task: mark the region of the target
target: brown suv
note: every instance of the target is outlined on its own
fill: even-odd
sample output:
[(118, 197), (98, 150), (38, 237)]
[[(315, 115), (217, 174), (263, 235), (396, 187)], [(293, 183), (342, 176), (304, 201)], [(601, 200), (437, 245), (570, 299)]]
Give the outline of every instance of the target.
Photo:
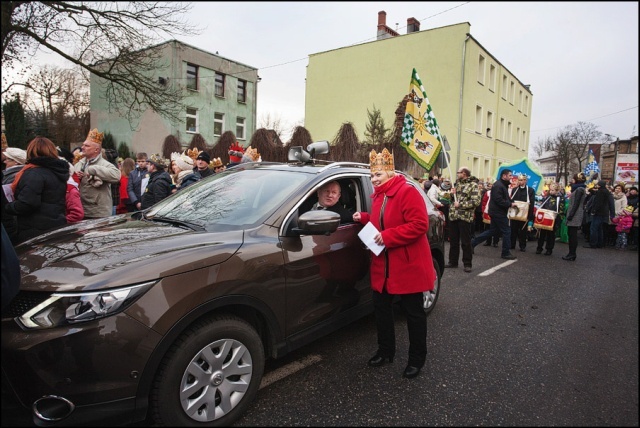
[[(277, 358), (372, 312), (368, 270), (370, 254), (357, 236), (363, 225), (352, 223), (340, 224), (339, 214), (328, 211), (305, 211), (316, 197), (317, 189), (328, 181), (337, 180), (342, 188), (340, 204), (352, 211), (370, 211), (372, 187), (367, 164), (321, 163), (299, 149), (293, 157), (306, 162), (242, 164), (192, 185), (143, 212), (83, 222), (49, 232), (17, 247), (22, 273), (21, 291), (2, 315), (3, 422), (10, 412), (25, 413), (28, 408), (37, 426), (121, 424), (152, 418), (155, 423), (174, 426), (228, 425), (241, 416), (254, 399), (263, 374), (265, 358)], [(425, 293), (425, 310), (431, 311), (437, 300), (443, 264), (443, 216), (424, 199), (430, 213), (429, 240), (438, 278), (433, 292)], [(329, 148), (325, 142), (311, 144), (318, 155)]]

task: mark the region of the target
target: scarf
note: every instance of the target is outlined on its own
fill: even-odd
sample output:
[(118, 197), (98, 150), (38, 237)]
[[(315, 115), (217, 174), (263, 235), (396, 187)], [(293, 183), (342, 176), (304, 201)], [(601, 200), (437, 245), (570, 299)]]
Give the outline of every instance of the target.
[(27, 163), (16, 175), (14, 180), (11, 184), (11, 188), (14, 194), (16, 193), (17, 185), (23, 174), (26, 170), (39, 167), (40, 166), (31, 163)]
[(374, 193), (372, 196), (384, 195), (389, 189), (392, 185), (392, 184), (401, 176), (396, 174), (396, 175), (383, 184), (379, 186), (374, 187)]

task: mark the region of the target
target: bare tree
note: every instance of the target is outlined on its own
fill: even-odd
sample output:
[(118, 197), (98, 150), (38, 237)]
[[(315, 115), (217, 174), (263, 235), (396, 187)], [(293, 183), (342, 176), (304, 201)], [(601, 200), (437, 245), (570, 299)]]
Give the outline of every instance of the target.
[(540, 139), (536, 140), (532, 145), (531, 143), (530, 150), (531, 150), (533, 155), (536, 156), (536, 159), (539, 159), (545, 151), (549, 150), (550, 144), (550, 139), (551, 138), (547, 137), (544, 139)]
[(28, 2), (10, 1), (1, 3), (2, 65), (3, 95), (21, 82), (8, 82), (7, 71), (16, 69), (43, 47), (105, 80), (105, 96), (110, 112), (115, 112), (128, 119), (132, 128), (142, 114), (149, 108), (172, 121), (178, 121), (182, 109), (183, 89), (176, 85), (161, 86), (156, 79), (150, 78), (169, 65), (160, 63), (160, 48), (154, 44), (178, 34), (188, 35), (197, 34), (201, 31), (181, 19), (191, 8), (191, 3), (173, 2), (74, 2), (60, 1), (42, 2), (34, 1)]
[(590, 143), (592, 143), (601, 139), (602, 135), (597, 126), (591, 123), (579, 122), (571, 127), (571, 134), (574, 143), (570, 146), (572, 155), (578, 162), (579, 170), (582, 170), (583, 166), (583, 162), (587, 160), (589, 153), (588, 147)]
[(284, 123), (280, 115), (271, 115), (271, 113), (262, 114), (259, 121), (259, 129), (262, 128), (273, 130), (277, 135), (279, 139), (282, 139), (286, 130), (288, 126), (286, 123)]
[(572, 127), (568, 126), (558, 132), (558, 133), (553, 141), (552, 151), (556, 154), (556, 181), (560, 182), (560, 177), (564, 177), (564, 183), (568, 183), (568, 176), (570, 175), (571, 163), (573, 155), (574, 143), (573, 135), (574, 133)]

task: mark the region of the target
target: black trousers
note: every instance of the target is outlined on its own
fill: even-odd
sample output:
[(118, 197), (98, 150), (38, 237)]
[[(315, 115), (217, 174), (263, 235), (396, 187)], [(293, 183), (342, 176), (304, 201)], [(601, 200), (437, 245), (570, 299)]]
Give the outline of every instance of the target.
[(460, 246), (462, 246), (462, 261), (464, 266), (472, 267), (472, 257), (471, 232), (470, 223), (460, 220), (449, 221), (450, 229), (450, 238), (449, 263), (453, 265), (458, 265)]
[(568, 239), (569, 251), (568, 255), (571, 256), (576, 256), (576, 252), (578, 244), (578, 230), (582, 227), (578, 226), (568, 226)]
[(546, 242), (546, 251), (552, 251), (555, 244), (556, 234), (555, 230), (552, 231), (543, 229), (539, 229), (539, 235), (537, 243), (537, 250), (542, 250), (545, 246)]
[[(425, 365), (427, 350), (427, 325), (426, 314), (423, 307), (423, 293), (413, 293), (397, 295), (400, 299), (400, 304), (406, 315), (409, 340), (408, 365), (420, 368)], [(396, 349), (395, 332), (393, 309), (393, 300), (396, 295), (389, 294), (385, 287), (381, 294), (373, 290), (373, 300), (377, 331), (378, 349), (377, 354), (380, 356), (394, 358)]]
[(527, 222), (525, 222), (514, 220), (510, 220), (511, 236), (510, 240), (511, 244), (511, 249), (515, 249), (516, 241), (518, 241), (519, 247), (521, 249), (526, 248), (528, 236)]

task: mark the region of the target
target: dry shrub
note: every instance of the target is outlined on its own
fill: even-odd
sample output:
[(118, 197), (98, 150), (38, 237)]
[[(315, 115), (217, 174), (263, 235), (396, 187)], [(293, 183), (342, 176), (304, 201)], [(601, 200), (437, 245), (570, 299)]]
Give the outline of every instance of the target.
[(261, 157), (262, 161), (269, 162), (278, 161), (279, 151), (273, 140), (272, 132), (264, 128), (259, 128), (253, 135), (250, 141), (250, 146), (258, 151)]
[(175, 152), (182, 153), (182, 146), (180, 142), (176, 136), (170, 134), (165, 137), (162, 147), (162, 156), (166, 159), (171, 159), (171, 153)]
[(237, 140), (235, 134), (231, 131), (225, 131), (220, 137), (217, 143), (213, 147), (211, 151), (211, 158), (220, 158), (223, 164), (228, 164), (230, 160), (228, 152), (230, 148)]

